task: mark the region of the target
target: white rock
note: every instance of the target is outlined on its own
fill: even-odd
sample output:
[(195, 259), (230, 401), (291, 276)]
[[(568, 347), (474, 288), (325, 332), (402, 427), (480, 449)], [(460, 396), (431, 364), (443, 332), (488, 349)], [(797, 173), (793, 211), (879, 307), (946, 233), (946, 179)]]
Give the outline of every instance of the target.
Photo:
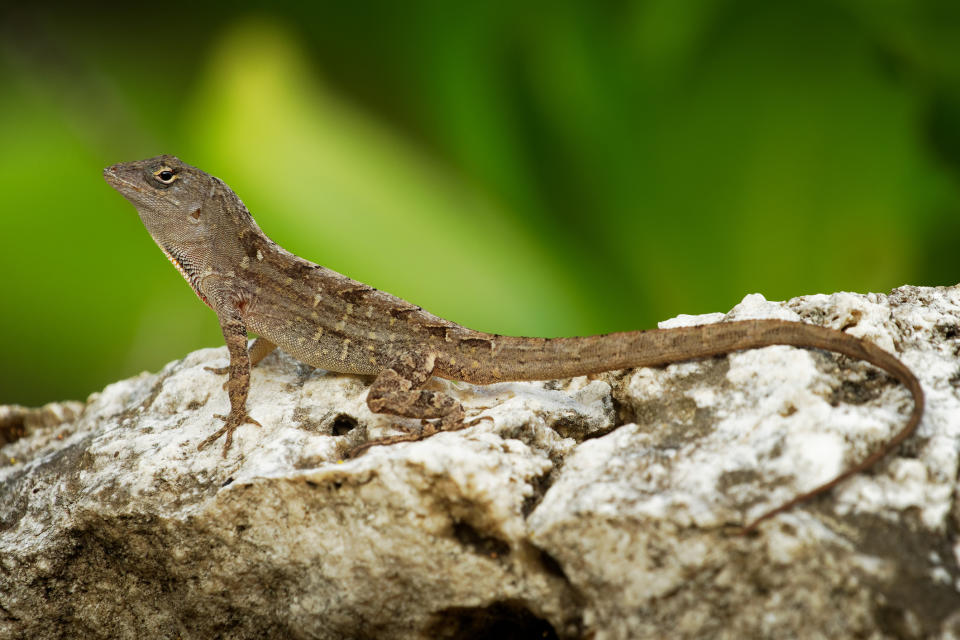
[[(911, 405), (906, 389), (865, 363), (815, 351), (776, 346), (694, 362), (543, 383), (510, 383), (482, 387), (433, 381), (463, 400), (469, 414), (493, 417), (461, 432), (441, 434), (420, 442), (373, 448), (357, 459), (341, 459), (354, 446), (419, 424), (368, 412), (364, 401), (369, 380), (312, 370), (279, 353), (268, 358), (253, 372), (249, 411), (264, 427), (242, 426), (226, 459), (217, 445), (197, 453), (195, 445), (220, 425), (212, 414), (228, 411), (221, 378), (202, 369), (226, 362), (225, 348), (200, 350), (160, 371), (112, 384), (81, 405), (0, 408), (0, 637), (458, 638), (513, 633), (519, 637), (674, 638), (960, 636), (960, 565), (955, 498), (960, 432), (960, 292), (955, 288), (902, 287), (888, 296), (842, 293), (775, 302), (748, 295), (726, 318), (776, 317), (823, 324), (868, 339), (897, 354), (922, 379), (928, 410), (918, 432), (892, 457), (821, 498), (773, 519), (752, 539), (731, 535), (732, 529), (827, 479), (874, 449), (904, 423)], [(663, 327), (719, 321), (723, 314), (665, 320)]]

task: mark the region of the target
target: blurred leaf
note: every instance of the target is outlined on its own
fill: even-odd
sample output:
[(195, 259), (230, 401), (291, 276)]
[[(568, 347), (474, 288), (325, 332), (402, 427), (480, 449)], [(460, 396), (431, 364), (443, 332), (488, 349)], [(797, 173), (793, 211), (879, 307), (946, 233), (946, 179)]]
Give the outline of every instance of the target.
[(99, 179), (104, 164), (170, 152), (226, 180), (243, 197), (267, 233), (291, 250), (476, 328), (507, 333), (567, 335), (646, 327), (669, 315), (727, 309), (749, 291), (780, 298), (812, 292), (885, 290), (902, 283), (951, 284), (960, 272), (960, 256), (951, 247), (960, 216), (960, 5), (951, 0), (812, 0), (800, 4), (755, 0), (559, 0), (555, 2), (442, 4), (427, 0), (357, 3), (240, 2), (191, 6), (188, 20), (158, 20), (155, 6), (118, 5), (105, 17), (82, 5), (0, 7), (0, 241), (0, 329), (8, 339), (0, 374), (0, 402), (37, 402), (75, 396), (202, 346), (221, 345), (217, 322), (160, 255), (129, 205)]
[[(195, 111), (193, 141), (200, 159), (194, 162), (226, 179), (246, 201), (264, 229), (289, 250), (423, 305), (436, 313), (482, 328), (502, 332), (563, 331), (575, 325), (579, 310), (587, 310), (555, 274), (560, 263), (544, 253), (516, 221), (409, 144), (336, 98), (307, 66), (289, 35), (274, 25), (248, 21), (229, 32), (214, 55)], [(255, 58), (243, 53), (256, 50)]]

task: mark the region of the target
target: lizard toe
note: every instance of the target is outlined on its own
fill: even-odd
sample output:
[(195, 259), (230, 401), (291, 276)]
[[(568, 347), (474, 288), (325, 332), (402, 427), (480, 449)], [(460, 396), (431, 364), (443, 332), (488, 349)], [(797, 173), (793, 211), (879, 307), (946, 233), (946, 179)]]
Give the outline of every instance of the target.
[(223, 375), (229, 373), (229, 366), (216, 368), (216, 367), (205, 366), (204, 368), (205, 370), (217, 375)]
[[(197, 450), (203, 450), (207, 446), (217, 440), (222, 435), (228, 432), (230, 424), (226, 424), (218, 430), (206, 438), (197, 445)], [(215, 417), (223, 419), (223, 416), (216, 415)]]
[(494, 418), (488, 415), (482, 415), (484, 416), (479, 416), (462, 424), (464, 428), (474, 426), (485, 420), (489, 420), (492, 424), (496, 424)]

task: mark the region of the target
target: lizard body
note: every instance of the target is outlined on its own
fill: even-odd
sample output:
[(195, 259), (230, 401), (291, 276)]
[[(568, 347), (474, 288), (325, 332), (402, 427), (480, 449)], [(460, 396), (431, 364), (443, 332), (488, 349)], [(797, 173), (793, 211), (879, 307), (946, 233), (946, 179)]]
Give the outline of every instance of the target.
[[(871, 343), (825, 327), (781, 320), (753, 320), (572, 338), (535, 338), (502, 336), (472, 330), (434, 315), (413, 304), (294, 255), (270, 240), (260, 229), (238, 197), (224, 182), (169, 155), (114, 165), (104, 170), (105, 179), (135, 206), (147, 230), (197, 294), (217, 314), (229, 352), (230, 367), (212, 371), (230, 374), (225, 386), (232, 406), (222, 428), (198, 445), (201, 449), (225, 434), (224, 457), (231, 446), (233, 432), (244, 423), (255, 423), (245, 408), (251, 368), (277, 346), (304, 363), (332, 371), (375, 376), (366, 400), (372, 411), (435, 421), (423, 434), (464, 426), (464, 409), (451, 395), (422, 388), (432, 376), (481, 384), (505, 381), (563, 378), (617, 369), (664, 364), (772, 345), (787, 345), (828, 350), (867, 361), (889, 373), (909, 389), (915, 405), (905, 426), (872, 455), (822, 485), (761, 516), (744, 530), (825, 490), (878, 461), (914, 431), (923, 413), (924, 395), (916, 377), (899, 359)], [(259, 336), (247, 349), (247, 331)], [(373, 443), (413, 439), (403, 436)]]

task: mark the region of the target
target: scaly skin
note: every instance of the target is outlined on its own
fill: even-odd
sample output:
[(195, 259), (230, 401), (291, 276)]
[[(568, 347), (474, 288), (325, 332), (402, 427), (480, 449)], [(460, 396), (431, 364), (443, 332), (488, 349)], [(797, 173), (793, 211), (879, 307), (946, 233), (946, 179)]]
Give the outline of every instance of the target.
[[(225, 434), (224, 457), (230, 448), (233, 432), (244, 423), (258, 424), (246, 411), (251, 366), (278, 347), (305, 363), (331, 371), (375, 375), (366, 401), (373, 412), (437, 421), (422, 434), (374, 441), (361, 447), (416, 439), (443, 429), (451, 430), (464, 426), (464, 409), (448, 394), (422, 388), (431, 376), (482, 384), (504, 381), (554, 379), (625, 368), (657, 365), (772, 345), (788, 345), (829, 350), (866, 361), (882, 369), (904, 384), (913, 396), (914, 408), (905, 426), (876, 452), (826, 483), (761, 516), (742, 531), (751, 531), (761, 522), (828, 489), (879, 461), (915, 430), (923, 413), (924, 395), (916, 376), (895, 357), (873, 344), (832, 329), (782, 320), (749, 320), (661, 330), (638, 331), (586, 337), (549, 339), (501, 336), (471, 330), (431, 314), (417, 306), (291, 254), (269, 239), (259, 228), (239, 198), (222, 181), (167, 155), (105, 168), (105, 180), (132, 203), (153, 238), (201, 299), (217, 313), (230, 356), (229, 368), (212, 371), (230, 374), (225, 386), (232, 407), (223, 427), (199, 444), (201, 449)], [(248, 330), (260, 336), (248, 352), (245, 341)]]

